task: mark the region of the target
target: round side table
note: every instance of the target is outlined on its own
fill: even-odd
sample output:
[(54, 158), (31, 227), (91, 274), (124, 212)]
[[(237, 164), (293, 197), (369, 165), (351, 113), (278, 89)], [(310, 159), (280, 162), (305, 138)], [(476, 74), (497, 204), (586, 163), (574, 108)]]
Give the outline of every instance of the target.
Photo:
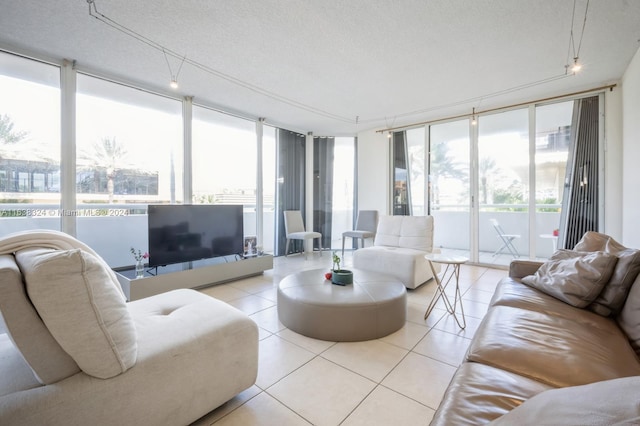
[[(466, 323), (459, 285), (459, 280), (460, 266), (469, 260), (461, 256), (437, 254), (429, 254), (424, 256), (429, 262), (437, 286), (436, 291), (425, 313), (424, 320), (429, 316), (439, 299), (442, 298), (449, 313), (453, 315), (459, 327), (463, 329), (466, 327)], [(455, 292), (453, 305), (445, 292), (446, 288), (455, 277)], [(438, 277), (432, 262), (439, 263), (446, 266), (441, 277)], [(461, 322), (456, 312), (459, 301), (460, 310), (462, 322)]]

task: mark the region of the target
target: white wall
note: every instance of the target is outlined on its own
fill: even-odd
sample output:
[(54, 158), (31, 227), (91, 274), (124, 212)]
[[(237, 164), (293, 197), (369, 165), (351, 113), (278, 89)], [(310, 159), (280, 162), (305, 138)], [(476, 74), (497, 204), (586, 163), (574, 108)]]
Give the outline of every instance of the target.
[(389, 158), (389, 140), (385, 134), (378, 133), (374, 130), (360, 132), (358, 135), (358, 145), (357, 149), (358, 155), (358, 210), (377, 210), (381, 216), (389, 214), (390, 179), (389, 173), (390, 169)]
[(605, 170), (604, 185), (604, 227), (603, 232), (611, 236), (618, 241), (622, 241), (623, 230), (622, 229), (622, 190), (622, 155), (623, 151), (622, 144), (622, 88), (619, 86), (610, 91), (605, 92), (605, 119), (604, 123), (605, 131), (604, 135), (605, 139), (605, 161), (604, 166)]
[(623, 236), (622, 243), (627, 246), (634, 247), (640, 247), (640, 221), (638, 217), (640, 213), (640, 197), (638, 189), (640, 182), (640, 59), (640, 48), (633, 58), (622, 79), (622, 137), (623, 141), (622, 176), (622, 226)]

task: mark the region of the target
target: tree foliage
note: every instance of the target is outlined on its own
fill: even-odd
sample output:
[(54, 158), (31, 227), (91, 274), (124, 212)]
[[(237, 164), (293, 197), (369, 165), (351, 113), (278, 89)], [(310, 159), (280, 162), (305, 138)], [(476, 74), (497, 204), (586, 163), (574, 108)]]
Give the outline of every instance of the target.
[(19, 142), (25, 139), (28, 133), (25, 131), (20, 131), (14, 130), (14, 124), (10, 117), (6, 114), (2, 114), (4, 115), (0, 115), (0, 143), (5, 144), (14, 144)]
[(114, 171), (121, 167), (122, 160), (126, 157), (127, 153), (126, 149), (122, 145), (118, 143), (115, 137), (111, 138), (106, 137), (101, 139), (101, 141), (93, 144), (93, 152), (91, 158), (96, 165), (112, 169)]

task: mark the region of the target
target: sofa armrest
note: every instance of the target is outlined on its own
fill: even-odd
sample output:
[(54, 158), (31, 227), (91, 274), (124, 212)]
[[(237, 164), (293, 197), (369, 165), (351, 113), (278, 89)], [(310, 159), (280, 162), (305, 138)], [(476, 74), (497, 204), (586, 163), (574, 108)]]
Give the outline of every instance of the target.
[(514, 260), (510, 263), (509, 270), (509, 277), (519, 279), (529, 275), (533, 275), (539, 268), (544, 262), (521, 260)]

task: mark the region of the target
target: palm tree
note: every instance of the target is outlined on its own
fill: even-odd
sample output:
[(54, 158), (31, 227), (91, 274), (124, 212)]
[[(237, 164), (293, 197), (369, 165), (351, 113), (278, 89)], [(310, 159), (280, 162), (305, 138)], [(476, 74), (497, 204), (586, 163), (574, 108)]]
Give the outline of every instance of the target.
[(433, 205), (439, 206), (440, 202), (439, 198), (440, 194), (439, 187), (439, 182), (440, 178), (451, 178), (464, 180), (468, 179), (468, 174), (465, 170), (464, 166), (455, 162), (449, 154), (449, 145), (446, 143), (435, 143), (431, 144), (430, 161), (431, 191), (433, 199)]
[(10, 117), (6, 114), (2, 114), (4, 115), (0, 115), (0, 144), (14, 144), (19, 142), (25, 139), (28, 133), (25, 131), (14, 131), (14, 124)]
[(495, 173), (497, 168), (495, 159), (488, 157), (484, 157), (479, 160), (480, 189), (482, 198), (481, 199), (481, 204), (488, 205), (488, 178), (491, 174)]
[[(113, 203), (114, 193), (114, 181), (115, 173), (121, 165), (123, 159), (127, 156), (127, 151), (122, 145), (118, 144), (115, 137), (111, 138), (105, 137), (101, 139), (101, 141), (93, 144), (93, 150), (89, 155), (85, 155), (85, 157), (92, 162), (94, 166), (104, 168), (106, 169), (107, 181), (107, 189), (109, 197), (109, 203)], [(93, 173), (97, 173), (96, 169)]]

